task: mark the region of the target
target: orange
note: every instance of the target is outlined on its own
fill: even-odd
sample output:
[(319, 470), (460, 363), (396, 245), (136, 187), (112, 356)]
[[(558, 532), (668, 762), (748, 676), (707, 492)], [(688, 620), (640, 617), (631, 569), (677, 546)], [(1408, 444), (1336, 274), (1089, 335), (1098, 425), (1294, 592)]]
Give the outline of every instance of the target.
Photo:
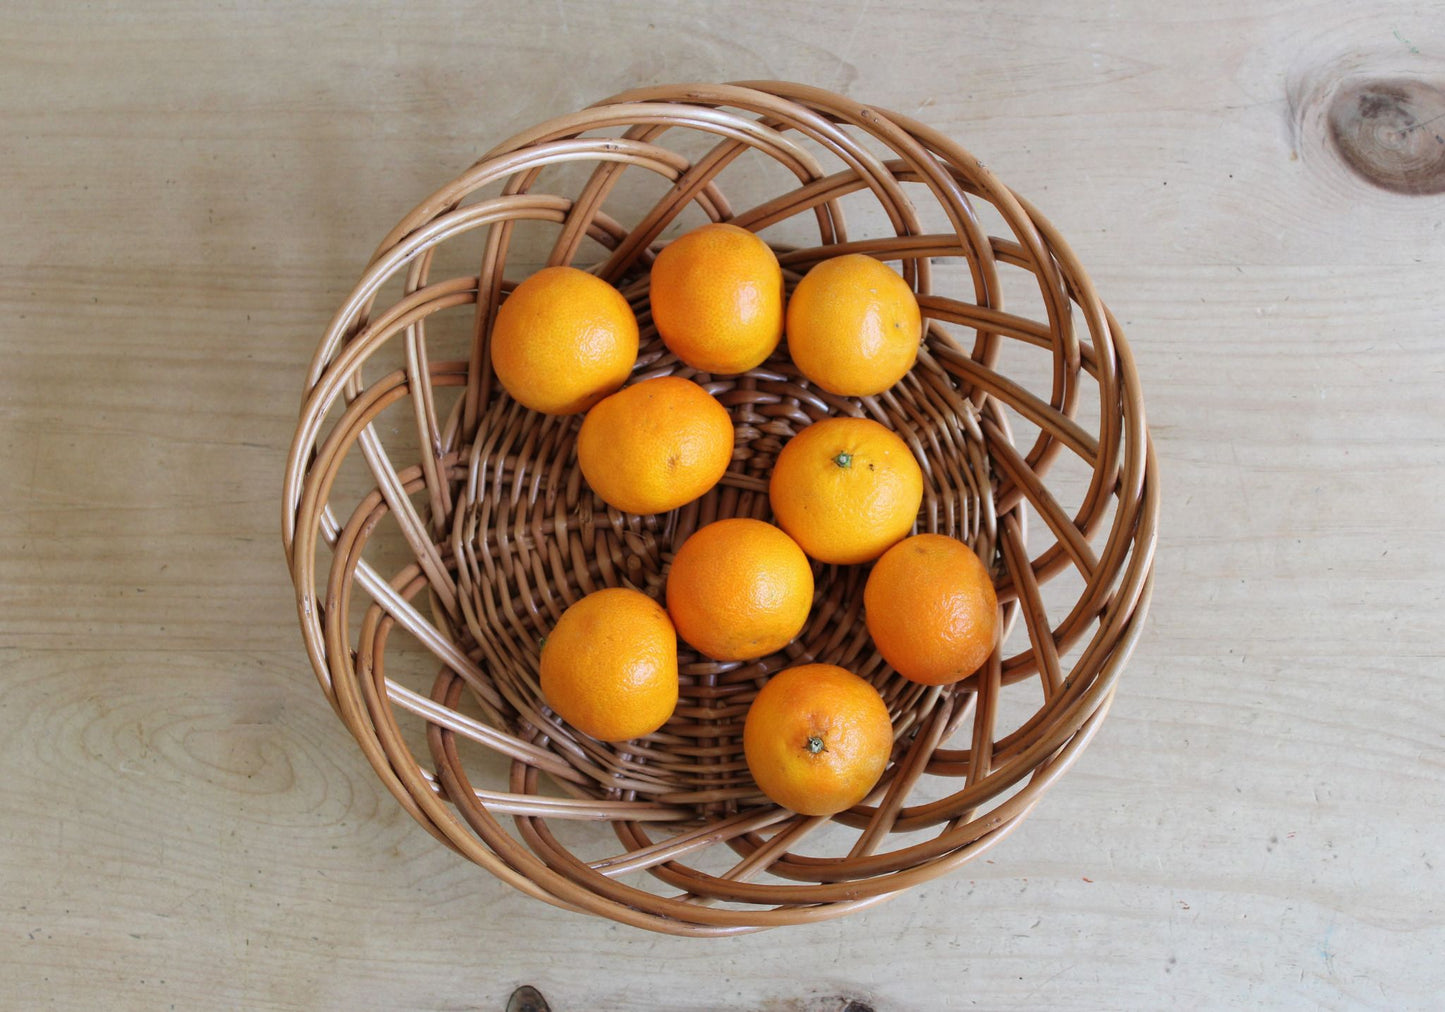
[(795, 541), (777, 527), (756, 519), (734, 518), (716, 521), (697, 530), (680, 547), (671, 566), (666, 589), (667, 608), (681, 638), (706, 656), (721, 661), (751, 660), (779, 650), (796, 637), (804, 625), (812, 605), (814, 583), (809, 560)]
[(540, 271), (521, 282), (499, 306), (491, 335), (491, 360), (496, 377), (511, 396), (530, 409), (549, 414), (570, 414), (584, 411), (625, 382), (637, 360), (639, 335), (636, 319), (626, 299), (610, 284), (588, 273), (571, 267), (551, 267)]
[(661, 513), (684, 505), (710, 490), (724, 474), (733, 456), (734, 432), (728, 411), (699, 385), (682, 377), (668, 376), (645, 380), (604, 398), (587, 413), (577, 437), (577, 455), (582, 474), (592, 489), (614, 508), (633, 514)]
[(667, 347), (690, 367), (709, 373), (740, 373), (761, 364), (778, 345), (784, 328), (784, 284), (781, 269), (771, 248), (750, 231), (731, 224), (714, 223), (693, 230), (664, 247), (652, 264), (650, 282), (650, 302), (654, 324)]
[(590, 593), (566, 609), (542, 645), (540, 683), (544, 700), (558, 715), (583, 733), (604, 741), (622, 741), (646, 735), (660, 728), (674, 712), (679, 694), (676, 635), (666, 611), (655, 601), (638, 591), (625, 588), (609, 588)]
[(908, 534), (919, 512), (923, 488), (921, 469), (907, 445), (891, 430), (871, 419), (847, 417), (826, 419), (808, 426), (784, 445), (775, 462), (769, 492), (775, 519), (811, 557), (826, 563), (849, 564), (871, 561)]
[(893, 733), (887, 706), (870, 683), (843, 668), (826, 664), (808, 664), (784, 670), (771, 678), (760, 691), (746, 714), (743, 736), (745, 758), (756, 785), (776, 803), (800, 814), (814, 816), (831, 815), (852, 807), (868, 795), (883, 774), (891, 754)]
[(914, 366), (922, 336), (922, 320), (916, 296), (907, 283), (891, 267), (865, 254), (849, 254), (820, 262), (798, 283), (788, 305), (786, 318), (789, 354), (797, 368), (812, 382), (835, 395), (868, 396), (888, 390)]
[(910, 537), (891, 548), (876, 562), (866, 584), (864, 599), (867, 628), (880, 654), (897, 672), (912, 681), (928, 685), (947, 685), (978, 671), (994, 649), (998, 618), (996, 593), (986, 568), (972, 549), (952, 537), (926, 533)]

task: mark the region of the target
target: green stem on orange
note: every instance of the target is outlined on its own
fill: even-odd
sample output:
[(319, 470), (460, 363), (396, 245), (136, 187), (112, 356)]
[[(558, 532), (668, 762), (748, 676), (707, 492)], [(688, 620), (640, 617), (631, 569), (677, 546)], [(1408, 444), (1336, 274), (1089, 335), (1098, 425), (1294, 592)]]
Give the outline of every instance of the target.
[(852, 458), (851, 454), (846, 451), (842, 451), (833, 458), (833, 462), (842, 468), (848, 468), (851, 466)]

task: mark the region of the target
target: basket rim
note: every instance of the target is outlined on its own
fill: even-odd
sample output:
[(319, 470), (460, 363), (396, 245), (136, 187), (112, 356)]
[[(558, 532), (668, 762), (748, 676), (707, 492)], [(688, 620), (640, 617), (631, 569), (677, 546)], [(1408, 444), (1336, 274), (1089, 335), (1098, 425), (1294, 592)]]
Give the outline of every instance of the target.
[[(517, 889), (553, 904), (672, 934), (724, 934), (837, 916), (881, 901), (970, 860), (1011, 833), (1098, 731), (1149, 610), (1160, 494), (1137, 368), (1121, 329), (1071, 248), (1046, 219), (952, 140), (912, 119), (811, 87), (779, 81), (638, 88), (519, 132), (415, 207), (386, 237), (328, 326), (309, 366), (283, 487), (282, 534), (307, 653), (324, 693), (392, 794), (433, 836)], [(822, 245), (780, 248), (779, 259), (792, 274), (824, 255), (857, 250), (900, 263), (932, 328), (973, 327), (973, 347), (940, 340), (927, 348), (926, 365), (943, 383), (966, 384), (989, 474), (979, 544), (999, 566), (999, 602), (1028, 633), (1028, 649), (1008, 659), (998, 655), (954, 692), (936, 695), (950, 706), (920, 713), (894, 766), (907, 765), (907, 780), (889, 779), (865, 803), (830, 820), (812, 821), (763, 808), (733, 810), (726, 832), (713, 822), (654, 841), (646, 822), (683, 823), (679, 807), (619, 795), (593, 800), (538, 795), (539, 773), (567, 778), (570, 765), (546, 727), (529, 741), (451, 708), (435, 694), (495, 691), (482, 656), (463, 634), (475, 616), (458, 497), (475, 481), (482, 420), (502, 402), (481, 389), (491, 378), (476, 349), (507, 286), (499, 273), (513, 222), (537, 221), (561, 227), (554, 255), (571, 254), (588, 234), (612, 251), (594, 270), (620, 280), (622, 262), (649, 264), (674, 207), (692, 203), (718, 215), (730, 208), (716, 182), (733, 144), (751, 144), (801, 170), (799, 189), (743, 213), (744, 226), (767, 227), (787, 210), (818, 217)], [(600, 210), (614, 177), (636, 166), (675, 180), (675, 193), (630, 230)], [(396, 628), (415, 636), (444, 666), (430, 696), (387, 679), (384, 648)], [(578, 817), (612, 824), (624, 852), (589, 864), (556, 840), (547, 820)], [(430, 360), (423, 333), (433, 315), (474, 307), (476, 340), (469, 360)], [(1005, 340), (1048, 348), (1054, 386), (1044, 398), (994, 370)], [(408, 469), (393, 467), (375, 427), (384, 412), (409, 405), (429, 453)], [(901, 234), (851, 240), (832, 203), (867, 189), (879, 197)], [(431, 282), (427, 273), (436, 247), (479, 230), (490, 236), (478, 275)], [(578, 200), (528, 192), (543, 167), (585, 156), (599, 165)], [(993, 738), (1000, 693), (1037, 676), (1046, 703), (1010, 736)], [(1042, 323), (999, 308), (1000, 272), (1021, 267), (1038, 279), (1046, 318)], [(1077, 514), (1064, 509), (1047, 486), (1050, 464), (1066, 451), (1094, 466)], [(458, 738), (494, 749), (512, 765), (509, 790), (475, 788), (457, 748)], [(344, 520), (331, 507), (342, 464), (359, 447), (378, 483)], [(820, 863), (790, 849), (826, 822), (860, 831), (860, 852)], [(382, 519), (399, 524), (414, 560), (389, 579), (363, 557)], [(956, 234), (915, 231), (901, 188), (921, 185), (943, 204)], [(931, 263), (941, 255), (964, 256), (975, 295), (973, 304), (933, 292)], [(712, 156), (693, 163), (659, 144), (667, 129), (701, 124), (721, 138)], [(1051, 621), (1041, 587), (1066, 569), (1083, 575), (1085, 589), (1061, 622)], [(938, 801), (907, 805), (907, 790), (924, 775), (963, 777), (963, 790)], [(705, 848), (701, 841), (734, 849), (740, 860), (721, 878), (681, 860)], [(970, 749), (942, 748), (948, 707), (969, 708), (975, 731)], [(383, 346), (404, 342), (407, 365), (368, 383), (360, 370)], [(427, 769), (406, 743), (397, 711), (424, 723), (435, 770)], [(1073, 417), (1086, 382), (1100, 391), (1099, 433), (1087, 432)], [(998, 240), (984, 233), (969, 202), (992, 203), (1015, 238)], [(925, 843), (876, 853), (882, 837), (941, 825), (946, 830)], [(846, 168), (830, 174), (804, 146), (783, 136), (791, 129), (842, 158)], [(1030, 449), (1016, 450), (1002, 404), (1040, 430)], [(1055, 543), (1031, 557), (1025, 518), (1032, 508)], [(682, 893), (663, 897), (618, 879), (639, 870)], [(402, 276), (406, 294), (371, 318), (382, 286)], [(436, 415), (435, 390), (463, 391), (445, 425)], [(677, 528), (628, 525), (608, 516), (623, 538)], [(850, 130), (890, 147), (896, 159), (875, 158)], [(360, 626), (349, 623), (355, 589), (370, 601)], [(601, 125), (631, 131), (606, 141), (578, 136)], [(499, 181), (504, 193), (467, 205), (466, 195)], [(798, 885), (746, 881), (763, 871)], [(622, 290), (636, 302), (646, 291), (641, 278)], [(333, 560), (323, 580), (317, 557), (329, 550)], [(1077, 308), (1087, 342), (1071, 322)]]

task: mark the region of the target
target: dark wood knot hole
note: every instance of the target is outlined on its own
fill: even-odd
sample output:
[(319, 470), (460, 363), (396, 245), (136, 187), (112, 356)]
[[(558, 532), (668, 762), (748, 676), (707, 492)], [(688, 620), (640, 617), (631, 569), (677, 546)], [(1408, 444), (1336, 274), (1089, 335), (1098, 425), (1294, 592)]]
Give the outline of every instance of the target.
[(1364, 179), (1384, 189), (1403, 194), (1421, 195), (1445, 192), (1445, 90), (1419, 79), (1371, 79), (1349, 83), (1339, 88), (1328, 109), (1328, 124), (1333, 142), (1347, 165)]

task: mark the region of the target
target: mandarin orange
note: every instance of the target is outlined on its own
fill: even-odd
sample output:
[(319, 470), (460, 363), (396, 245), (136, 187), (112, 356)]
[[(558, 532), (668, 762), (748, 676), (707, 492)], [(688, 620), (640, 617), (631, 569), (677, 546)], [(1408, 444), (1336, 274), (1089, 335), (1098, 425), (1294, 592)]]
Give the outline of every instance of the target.
[(870, 561), (907, 535), (917, 518), (923, 495), (922, 472), (913, 453), (898, 435), (872, 419), (847, 417), (826, 419), (807, 426), (784, 445), (775, 462), (768, 492), (776, 521), (813, 558), (826, 563), (849, 564)]
[(889, 389), (914, 366), (922, 336), (922, 320), (916, 296), (907, 283), (887, 265), (865, 254), (848, 254), (823, 261), (814, 266), (797, 285), (787, 307), (786, 324), (789, 354), (804, 376), (830, 393), (851, 396), (871, 396)]
[(781, 269), (771, 248), (752, 232), (731, 224), (715, 223), (692, 230), (664, 247), (651, 265), (650, 302), (654, 324), (667, 347), (690, 367), (713, 374), (736, 374), (758, 366), (780, 344), (784, 317), (784, 285)]
[(586, 482), (607, 504), (625, 512), (640, 514), (660, 513), (675, 509), (705, 494), (721, 479), (731, 461), (734, 447), (734, 431), (728, 411), (700, 385), (682, 377), (664, 376), (639, 382), (601, 400), (586, 414), (577, 437), (578, 462)]
[(603, 741), (622, 741), (640, 737), (659, 729), (673, 713), (679, 696), (676, 632), (666, 612), (656, 601), (638, 591), (626, 588), (605, 588), (581, 598), (565, 610), (543, 644), (540, 663), (540, 684), (544, 699), (557, 714), (581, 732)]
[(612, 285), (588, 273), (572, 267), (545, 268), (521, 282), (499, 306), (490, 339), (492, 368), (504, 389), (526, 407), (547, 414), (571, 414), (581, 412), (624, 384), (637, 359), (639, 343), (638, 323), (627, 301)]
[(873, 567), (864, 589), (865, 621), (876, 648), (897, 672), (910, 680), (927, 685), (944, 685), (963, 679), (980, 668), (994, 649), (998, 622), (998, 607), (995, 589), (987, 571), (974, 551), (955, 538), (925, 532), (906, 539), (886, 551)]
[(689, 536), (675, 555), (667, 578), (666, 605), (681, 638), (706, 656), (721, 661), (751, 660), (780, 650), (797, 636), (807, 619), (813, 601), (814, 583), (809, 560), (795, 541), (779, 528), (758, 519), (728, 518), (705, 525)]
[(877, 783), (886, 768), (893, 744), (893, 731), (887, 706), (875, 688), (867, 681), (841, 667), (825, 664), (808, 664), (780, 671), (763, 686), (746, 714), (743, 737), (746, 762), (757, 786), (775, 803), (803, 815), (824, 816), (843, 811), (862, 801)]

